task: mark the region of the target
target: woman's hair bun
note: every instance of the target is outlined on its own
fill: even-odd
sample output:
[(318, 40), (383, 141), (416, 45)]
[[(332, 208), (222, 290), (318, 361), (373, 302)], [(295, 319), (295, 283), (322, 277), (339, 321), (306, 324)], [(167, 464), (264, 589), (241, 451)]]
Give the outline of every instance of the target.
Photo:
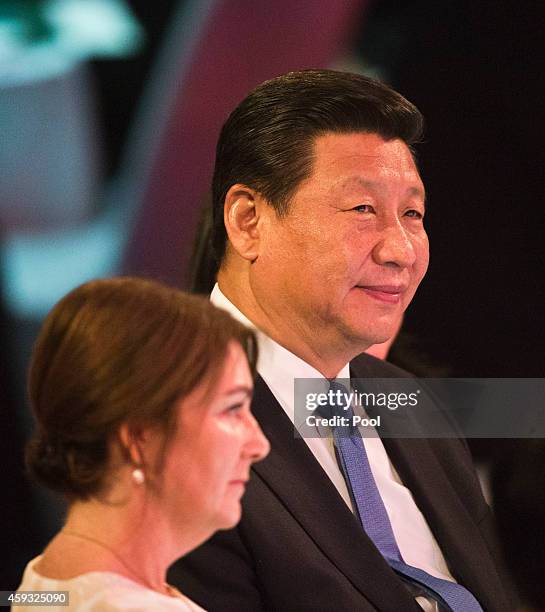
[(105, 448), (97, 449), (97, 445), (87, 446), (84, 453), (72, 443), (63, 440), (59, 437), (51, 438), (42, 432), (37, 432), (27, 445), (25, 455), (26, 466), (31, 475), (42, 484), (54, 491), (61, 493), (69, 498), (73, 497), (86, 498), (97, 490), (103, 475), (103, 466), (105, 455)]

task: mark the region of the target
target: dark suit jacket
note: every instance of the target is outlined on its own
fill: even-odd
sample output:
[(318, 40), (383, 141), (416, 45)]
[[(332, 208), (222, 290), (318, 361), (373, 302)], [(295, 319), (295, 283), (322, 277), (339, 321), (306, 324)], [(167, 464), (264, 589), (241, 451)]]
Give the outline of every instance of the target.
[[(271, 454), (255, 466), (243, 502), (242, 520), (235, 530), (221, 532), (171, 568), (168, 579), (207, 610), (245, 612), (262, 610), (363, 611), (399, 612), (421, 610), (370, 540), (302, 439), (294, 438), (293, 425), (261, 378), (257, 378), (252, 410), (271, 443)], [(438, 542), (454, 577), (477, 597), (486, 612), (512, 612), (515, 608), (510, 596), (510, 587), (499, 566), (491, 513), (483, 498), (466, 445), (460, 439), (383, 439), (385, 447), (404, 484), (410, 489)], [(405, 372), (366, 355), (361, 355), (351, 363), (351, 377), (404, 377)]]

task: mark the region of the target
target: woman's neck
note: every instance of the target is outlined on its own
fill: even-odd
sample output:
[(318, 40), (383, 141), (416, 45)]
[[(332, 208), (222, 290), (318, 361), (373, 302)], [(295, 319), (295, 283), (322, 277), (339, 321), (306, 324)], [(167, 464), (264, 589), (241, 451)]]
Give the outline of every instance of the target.
[(77, 502), (71, 507), (64, 527), (45, 550), (37, 571), (48, 577), (60, 579), (71, 578), (92, 571), (111, 571), (122, 575), (150, 589), (167, 594), (171, 594), (165, 584), (166, 570), (173, 560), (182, 555), (180, 548), (173, 550), (170, 530), (165, 527), (161, 518), (146, 510), (138, 512), (127, 503), (122, 506), (92, 500), (83, 502)]

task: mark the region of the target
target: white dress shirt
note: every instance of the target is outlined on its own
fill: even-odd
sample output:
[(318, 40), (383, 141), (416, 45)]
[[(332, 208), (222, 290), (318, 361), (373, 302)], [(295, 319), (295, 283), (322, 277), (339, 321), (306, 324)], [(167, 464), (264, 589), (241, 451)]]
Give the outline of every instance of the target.
[[(405, 487), (389, 459), (381, 439), (365, 436), (363, 440), (371, 469), (391, 523), (398, 547), (405, 562), (439, 578), (454, 581), (448, 569), (443, 555), (424, 517), (417, 506), (409, 489)], [(254, 324), (229, 301), (216, 284), (211, 295), (211, 302), (228, 312), (237, 320), (256, 331), (259, 350), (257, 370), (289, 418), (294, 423), (294, 378), (324, 378), (321, 373), (256, 328)], [(336, 460), (332, 436), (322, 437), (304, 437), (305, 442), (350, 509), (354, 512), (345, 480)], [(436, 602), (419, 596), (416, 600), (426, 612), (433, 612), (437, 610)], [(346, 364), (336, 376), (340, 379), (350, 379), (349, 364)]]

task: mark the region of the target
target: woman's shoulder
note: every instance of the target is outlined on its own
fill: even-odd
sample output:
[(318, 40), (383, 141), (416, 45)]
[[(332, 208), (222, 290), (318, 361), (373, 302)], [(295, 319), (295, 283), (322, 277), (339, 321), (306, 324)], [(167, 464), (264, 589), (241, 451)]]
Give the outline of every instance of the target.
[[(35, 569), (41, 558), (37, 557), (27, 565), (18, 591), (58, 591), (67, 592), (69, 600), (69, 609), (79, 612), (144, 612), (153, 609), (177, 612), (203, 612), (202, 608), (184, 596), (174, 598), (163, 595), (147, 588), (127, 578), (112, 572), (89, 572), (73, 578), (64, 580), (53, 579), (42, 576)], [(48, 607), (49, 610), (63, 612), (67, 610), (67, 606)], [(19, 612), (25, 612), (26, 607), (18, 607)]]

